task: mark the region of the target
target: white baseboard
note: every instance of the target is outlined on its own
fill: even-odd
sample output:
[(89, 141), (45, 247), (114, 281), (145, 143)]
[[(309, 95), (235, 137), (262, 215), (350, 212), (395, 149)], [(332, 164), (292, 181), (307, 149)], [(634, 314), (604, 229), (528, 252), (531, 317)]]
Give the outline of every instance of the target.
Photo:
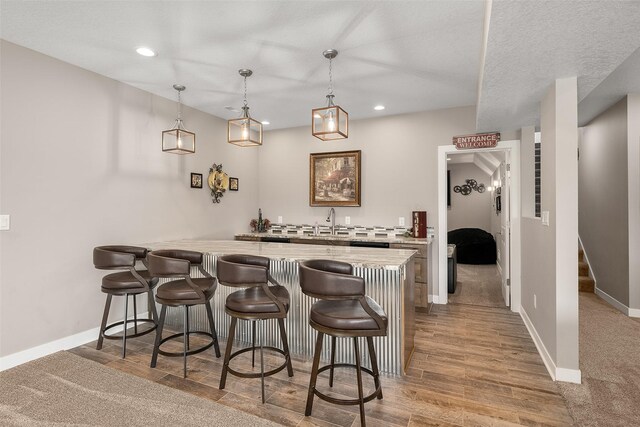
[[(0, 372), (30, 361), (52, 354), (59, 351), (66, 350), (77, 347), (98, 339), (100, 327), (97, 327), (69, 336), (62, 338), (18, 352), (5, 356), (0, 358)], [(122, 332), (122, 325), (109, 329), (108, 334)], [(145, 308), (145, 311), (138, 313), (138, 317), (146, 316), (147, 312)], [(133, 321), (133, 315), (128, 319)]]
[(596, 286), (595, 289), (595, 293), (609, 304), (624, 314), (630, 317), (640, 317), (640, 309), (636, 309), (628, 307), (623, 303), (619, 301)]
[(581, 371), (577, 369), (558, 368), (552, 358), (545, 346), (536, 329), (524, 309), (521, 307), (520, 314), (531, 337), (551, 377), (555, 381), (559, 381), (581, 384)]

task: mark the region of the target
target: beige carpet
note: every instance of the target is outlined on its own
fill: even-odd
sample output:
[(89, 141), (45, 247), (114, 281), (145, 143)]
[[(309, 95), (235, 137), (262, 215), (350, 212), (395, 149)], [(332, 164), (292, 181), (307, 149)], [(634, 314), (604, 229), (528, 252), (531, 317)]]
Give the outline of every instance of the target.
[(48, 426), (55, 425), (68, 426), (72, 425), (95, 426), (242, 426), (273, 426), (277, 424), (213, 402), (121, 372), (67, 352), (59, 352), (0, 373), (0, 426)]
[(640, 320), (629, 318), (607, 304), (595, 295), (588, 293), (580, 293), (579, 301), (580, 307), (580, 367), (582, 374), (582, 385), (558, 383), (565, 398), (570, 411), (578, 426), (640, 426)]
[(502, 296), (501, 283), (501, 278), (498, 272), (496, 265), (479, 265), (457, 264), (457, 285), (455, 293), (449, 295), (448, 303), (470, 304), (491, 307), (506, 307)]

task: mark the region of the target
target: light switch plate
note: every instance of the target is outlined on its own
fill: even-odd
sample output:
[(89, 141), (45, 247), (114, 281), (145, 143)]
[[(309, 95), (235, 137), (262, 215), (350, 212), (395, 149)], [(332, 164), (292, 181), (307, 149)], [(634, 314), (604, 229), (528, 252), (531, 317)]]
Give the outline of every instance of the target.
[(405, 226), (405, 217), (399, 217), (399, 226)]
[(277, 219), (278, 217), (278, 224), (282, 224), (283, 218), (282, 216), (278, 216)]
[(542, 225), (549, 226), (549, 211), (542, 211), (541, 214), (541, 219)]
[(350, 220), (350, 216), (345, 216), (345, 223), (346, 225), (350, 225), (351, 221)]
[(0, 215), (0, 231), (6, 231), (10, 230), (10, 215)]

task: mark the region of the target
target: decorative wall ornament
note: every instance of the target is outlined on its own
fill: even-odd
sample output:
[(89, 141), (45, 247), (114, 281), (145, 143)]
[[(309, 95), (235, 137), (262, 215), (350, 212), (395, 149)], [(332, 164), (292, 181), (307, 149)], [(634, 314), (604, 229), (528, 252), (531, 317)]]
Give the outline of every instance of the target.
[(203, 188), (202, 179), (202, 174), (196, 173), (191, 173), (191, 188)]
[(229, 189), (229, 176), (222, 170), (223, 166), (222, 164), (218, 165), (214, 163), (210, 169), (210, 171), (208, 179), (208, 183), (211, 190), (212, 203), (219, 203), (225, 191)]
[(466, 183), (462, 185), (456, 185), (453, 189), (455, 193), (459, 193), (465, 196), (467, 196), (471, 194), (473, 190), (477, 191), (479, 193), (484, 193), (486, 189), (485, 185), (482, 183), (479, 185), (475, 179), (466, 179), (465, 181)]

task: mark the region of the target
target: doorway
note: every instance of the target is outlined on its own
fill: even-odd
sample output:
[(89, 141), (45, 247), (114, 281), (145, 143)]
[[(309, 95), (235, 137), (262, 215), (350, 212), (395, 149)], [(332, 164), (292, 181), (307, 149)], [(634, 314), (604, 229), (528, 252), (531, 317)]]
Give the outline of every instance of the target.
[[(469, 158), (476, 158), (476, 165), (484, 166), (485, 172), (491, 172), (491, 182), (484, 183), (483, 192), (490, 191), (491, 208), (494, 214), (499, 207), (498, 216), (504, 219), (499, 225), (495, 223), (485, 228), (492, 228), (491, 240), (495, 240), (496, 254), (499, 263), (492, 266), (475, 267), (461, 264), (457, 269), (460, 279), (477, 281), (476, 285), (482, 285), (493, 292), (492, 300), (498, 301), (502, 298), (502, 306), (510, 306), (511, 310), (518, 312), (520, 308), (520, 204), (519, 186), (520, 180), (519, 161), (519, 140), (499, 142), (495, 148), (459, 151), (452, 145), (438, 147), (438, 225), (437, 260), (438, 267), (437, 284), (434, 288), (433, 303), (447, 304), (449, 297), (449, 260), (447, 247), (449, 226), (448, 213), (448, 190), (454, 191), (454, 187), (461, 183), (448, 182), (448, 163), (447, 158), (451, 159), (455, 156), (467, 156), (466, 160), (460, 161), (469, 163)], [(462, 298), (463, 302), (473, 300), (473, 294)], [(480, 183), (471, 181), (471, 186), (478, 187)], [(463, 188), (463, 192), (469, 194), (470, 188)], [(489, 281), (500, 282), (491, 285)], [(478, 190), (471, 188), (471, 192)], [(469, 256), (466, 250), (465, 257)], [(501, 160), (496, 164), (497, 158)]]

